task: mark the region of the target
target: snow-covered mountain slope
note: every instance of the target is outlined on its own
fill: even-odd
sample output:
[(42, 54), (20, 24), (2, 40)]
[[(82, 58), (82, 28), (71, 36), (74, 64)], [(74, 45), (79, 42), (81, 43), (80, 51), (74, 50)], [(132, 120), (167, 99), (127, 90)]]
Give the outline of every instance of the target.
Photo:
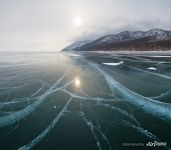
[(154, 39), (155, 40), (160, 40), (167, 39), (171, 38), (171, 33), (170, 31), (166, 31), (161, 29), (152, 29), (150, 30), (145, 32), (141, 31), (126, 31), (113, 35), (107, 35), (101, 38), (96, 40), (95, 42), (99, 43), (97, 44), (104, 43), (111, 43), (120, 41), (129, 40), (133, 40), (142, 39), (148, 37), (150, 37)]
[(75, 42), (63, 49), (63, 51), (71, 51), (84, 45), (89, 43), (91, 41), (86, 40), (88, 41), (79, 41)]
[(168, 32), (164, 30), (160, 29), (152, 29), (150, 30), (146, 32), (145, 32), (143, 36), (145, 37), (146, 36), (154, 36), (156, 39), (161, 40), (159, 39), (164, 39), (169, 38)]

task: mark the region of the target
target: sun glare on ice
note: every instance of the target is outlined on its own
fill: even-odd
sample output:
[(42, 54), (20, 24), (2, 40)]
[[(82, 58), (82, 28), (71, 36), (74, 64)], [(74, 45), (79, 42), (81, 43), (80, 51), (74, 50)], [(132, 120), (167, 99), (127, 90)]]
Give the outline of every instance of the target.
[(80, 87), (81, 82), (80, 79), (76, 78), (78, 79), (75, 79), (74, 83), (75, 87)]

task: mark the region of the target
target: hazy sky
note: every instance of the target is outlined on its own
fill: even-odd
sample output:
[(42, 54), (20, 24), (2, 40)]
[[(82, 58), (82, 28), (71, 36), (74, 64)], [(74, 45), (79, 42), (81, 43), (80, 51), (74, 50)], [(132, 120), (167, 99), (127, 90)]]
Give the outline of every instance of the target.
[(94, 39), (102, 35), (109, 33), (117, 33), (123, 30), (147, 30), (151, 28), (156, 28), (171, 29), (171, 0), (0, 0), (0, 51), (51, 51), (60, 50), (67, 45), (77, 40)]

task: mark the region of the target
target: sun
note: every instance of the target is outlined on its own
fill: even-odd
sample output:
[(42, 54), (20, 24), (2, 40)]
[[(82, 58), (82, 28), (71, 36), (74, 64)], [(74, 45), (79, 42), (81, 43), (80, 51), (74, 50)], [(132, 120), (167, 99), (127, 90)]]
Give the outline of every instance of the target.
[(78, 17), (77, 16), (74, 20), (74, 26), (76, 27), (80, 27), (81, 26), (83, 21), (82, 22), (82, 18)]

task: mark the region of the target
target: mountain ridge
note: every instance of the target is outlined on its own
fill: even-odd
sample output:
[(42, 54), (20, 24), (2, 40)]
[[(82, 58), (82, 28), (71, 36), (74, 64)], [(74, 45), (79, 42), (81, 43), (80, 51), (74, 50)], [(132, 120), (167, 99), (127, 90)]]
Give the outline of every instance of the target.
[(91, 41), (78, 41), (63, 49), (62, 51), (108, 51), (128, 50), (141, 50), (139, 51), (146, 50), (171, 50), (171, 30), (166, 30), (155, 28), (147, 31), (124, 31), (117, 34), (112, 34), (103, 36), (95, 40)]

